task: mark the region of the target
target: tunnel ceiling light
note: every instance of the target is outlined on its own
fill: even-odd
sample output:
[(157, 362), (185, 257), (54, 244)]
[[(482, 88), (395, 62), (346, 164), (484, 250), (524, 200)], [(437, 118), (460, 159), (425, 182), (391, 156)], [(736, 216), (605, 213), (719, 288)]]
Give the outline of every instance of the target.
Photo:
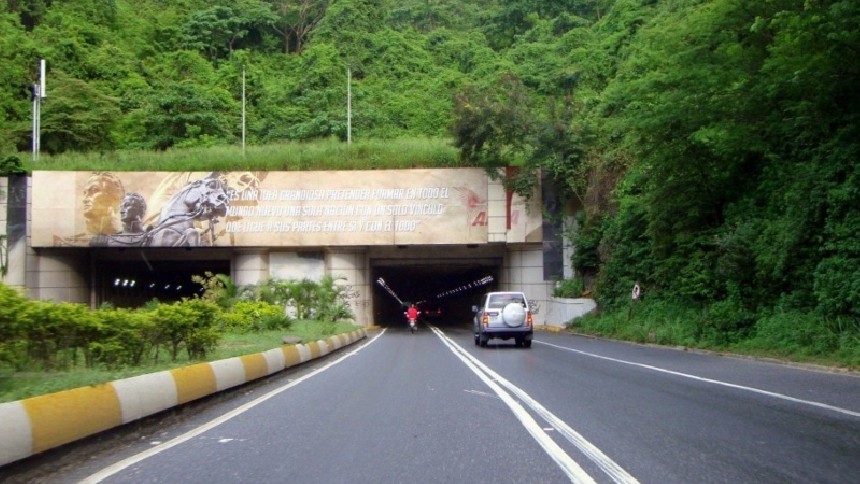
[(450, 295), (459, 293), (467, 290), (471, 290), (480, 288), (489, 284), (494, 281), (494, 277), (492, 275), (488, 275), (474, 281), (449, 290), (445, 291), (436, 295), (437, 299), (441, 299)]
[(389, 287), (384, 279), (381, 277), (376, 280), (378, 285), (384, 289), (402, 306), (403, 302), (394, 291), (393, 289)]

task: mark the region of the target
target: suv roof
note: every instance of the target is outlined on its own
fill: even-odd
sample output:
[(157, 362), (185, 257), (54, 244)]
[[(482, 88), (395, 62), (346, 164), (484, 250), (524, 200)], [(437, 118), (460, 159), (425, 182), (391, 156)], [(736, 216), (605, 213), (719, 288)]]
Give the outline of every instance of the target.
[(510, 303), (529, 304), (524, 293), (520, 292), (506, 291), (501, 292), (490, 292), (485, 294), (484, 302), (486, 301), (488, 307), (503, 307)]

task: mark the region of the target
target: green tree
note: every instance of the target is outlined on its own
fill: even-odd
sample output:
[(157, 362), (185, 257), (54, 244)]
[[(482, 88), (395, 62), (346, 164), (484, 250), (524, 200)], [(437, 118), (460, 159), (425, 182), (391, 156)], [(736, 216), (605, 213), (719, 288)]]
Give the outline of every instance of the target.
[(307, 42), (319, 23), (324, 18), (329, 2), (328, 0), (268, 0), (276, 17), (272, 25), (273, 29), (280, 35), (284, 54), (294, 52), (298, 54), (302, 53), (306, 42)]
[(213, 67), (195, 52), (179, 51), (161, 56), (145, 75), (149, 78), (158, 78), (150, 85), (140, 86), (132, 90), (138, 107), (130, 111), (130, 124), (137, 126), (138, 137), (132, 141), (140, 147), (162, 149), (178, 146), (218, 144), (234, 138), (238, 130), (239, 109), (230, 92), (219, 85)]
[(31, 141), (31, 86), (38, 81), (37, 63), (40, 56), (30, 37), (14, 15), (0, 11), (0, 153), (4, 152), (11, 153), (15, 151), (28, 149)]
[(43, 101), (41, 111), (41, 145), (43, 150), (53, 154), (69, 150), (81, 151), (94, 150), (110, 150), (116, 146), (111, 136), (114, 127), (120, 116), (119, 99), (105, 93), (96, 87), (82, 80), (67, 77), (62, 71), (54, 70), (52, 74), (52, 90), (49, 96)]
[(238, 2), (231, 2), (230, 6), (214, 6), (206, 9), (193, 12), (182, 27), (182, 35), (187, 48), (205, 53), (208, 59), (213, 60), (228, 56), (245, 40), (254, 35), (259, 38), (267, 28), (276, 20), (267, 3), (255, 0), (243, 0)]
[(529, 157), (533, 147), (530, 142), (533, 135), (535, 122), (531, 109), (530, 98), (522, 83), (517, 77), (508, 74), (501, 76), (497, 86), (486, 88), (468, 86), (455, 97), (455, 122), (452, 128), (455, 139), (454, 144), (460, 151), (461, 157), (468, 162), (489, 168), (497, 168), (513, 164), (520, 165)]

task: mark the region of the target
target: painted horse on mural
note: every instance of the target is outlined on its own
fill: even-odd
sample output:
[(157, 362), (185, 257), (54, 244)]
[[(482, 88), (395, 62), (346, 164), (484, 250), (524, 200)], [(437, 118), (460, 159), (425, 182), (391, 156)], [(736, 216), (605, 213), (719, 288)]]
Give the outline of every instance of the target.
[[(219, 178), (209, 177), (191, 182), (172, 196), (162, 208), (158, 222), (148, 233), (150, 240), (146, 245), (162, 247), (190, 247), (214, 244), (216, 238), (214, 228), (220, 217), (226, 217), (231, 195), (230, 190)], [(207, 221), (209, 226), (201, 230), (197, 227)], [(208, 240), (204, 240), (205, 234), (209, 235)]]
[(162, 208), (157, 222), (141, 232), (122, 232), (115, 234), (101, 236), (91, 245), (102, 245), (118, 247), (139, 246), (166, 247), (183, 247), (214, 246), (216, 238), (215, 226), (221, 218), (227, 215), (232, 190), (221, 179), (212, 176), (189, 182), (169, 198)]

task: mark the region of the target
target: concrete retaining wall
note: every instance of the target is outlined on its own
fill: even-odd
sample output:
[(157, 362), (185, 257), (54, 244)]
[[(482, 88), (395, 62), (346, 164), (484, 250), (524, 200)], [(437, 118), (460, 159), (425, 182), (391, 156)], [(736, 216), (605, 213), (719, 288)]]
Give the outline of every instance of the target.
[(584, 316), (592, 311), (596, 308), (596, 304), (593, 299), (580, 298), (576, 299), (556, 298), (551, 298), (546, 303), (546, 307), (544, 313), (543, 324), (548, 327), (564, 328), (572, 320)]
[(290, 367), (322, 356), (366, 337), (366, 329), (360, 329), (307, 344), (289, 345), (260, 353), (210, 362), (118, 380), (104, 384), (78, 388), (12, 402), (0, 403), (0, 465), (6, 464), (173, 407), (283, 370)]

